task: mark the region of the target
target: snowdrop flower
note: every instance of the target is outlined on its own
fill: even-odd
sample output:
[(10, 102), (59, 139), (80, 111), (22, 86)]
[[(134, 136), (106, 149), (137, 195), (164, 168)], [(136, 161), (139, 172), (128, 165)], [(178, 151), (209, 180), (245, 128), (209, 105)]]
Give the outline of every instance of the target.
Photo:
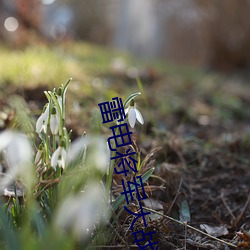
[(2, 152), (8, 168), (7, 173), (4, 178), (1, 182), (1, 188), (5, 186), (5, 187), (17, 177), (22, 177), (22, 178), (27, 186), (31, 185), (33, 180), (32, 163), (32, 155), (33, 157), (32, 148), (30, 142), (26, 136), (20, 133), (15, 132), (8, 130), (0, 133), (0, 152)]
[(134, 128), (136, 121), (137, 120), (142, 124), (144, 124), (144, 120), (141, 113), (140, 112), (135, 106), (134, 100), (133, 98), (130, 102), (130, 103), (129, 107), (125, 109), (125, 115), (128, 114), (128, 120), (131, 127)]
[(60, 122), (59, 121), (58, 113), (55, 107), (53, 107), (52, 110), (50, 118), (50, 129), (52, 134), (55, 135), (58, 133), (59, 129)]
[(65, 233), (71, 233), (77, 238), (81, 240), (85, 240), (90, 237), (94, 229), (97, 224), (105, 221), (105, 219), (108, 215), (108, 202), (104, 200), (105, 195), (104, 191), (100, 183), (96, 182), (93, 182), (83, 191), (78, 195), (72, 195), (67, 197), (59, 208), (56, 215), (55, 220), (55, 224), (56, 228)]
[(71, 164), (76, 160), (78, 159), (85, 160), (86, 156), (87, 144), (89, 143), (88, 140), (85, 135), (82, 137), (78, 138), (72, 142), (68, 150), (68, 160), (69, 164)]
[(36, 132), (39, 133), (43, 131), (45, 134), (47, 131), (47, 127), (49, 116), (49, 104), (47, 104), (44, 109), (41, 115), (38, 119), (36, 125)]
[(62, 112), (62, 88), (60, 87), (57, 92), (57, 100), (61, 110)]
[(100, 171), (104, 173), (107, 171), (109, 164), (110, 156), (110, 152), (108, 147), (107, 146), (107, 141), (103, 139), (105, 138), (99, 137), (91, 137), (92, 140), (90, 145), (93, 146), (92, 149), (92, 150), (89, 155), (89, 159), (90, 163), (92, 162), (96, 168)]
[(40, 144), (35, 157), (35, 164), (38, 164), (38, 166), (41, 162), (42, 157), (43, 153), (43, 147), (42, 143)]
[[(107, 171), (109, 165), (110, 157), (110, 153), (109, 149), (107, 145), (107, 141), (102, 137), (85, 135), (84, 137), (76, 139), (71, 145), (69, 148), (68, 155), (68, 160), (69, 164), (73, 163), (79, 157), (81, 157), (82, 162), (83, 161), (87, 160), (88, 164), (85, 165), (92, 166), (93, 166), (98, 170), (103, 173)], [(86, 154), (86, 150), (88, 150), (88, 154)]]
[(62, 96), (57, 96), (57, 100), (59, 104), (61, 110), (62, 112)]
[(63, 169), (64, 169), (66, 164), (67, 158), (67, 153), (64, 147), (63, 143), (62, 142), (54, 152), (52, 155), (51, 160), (51, 165), (55, 170), (56, 166), (58, 166)]

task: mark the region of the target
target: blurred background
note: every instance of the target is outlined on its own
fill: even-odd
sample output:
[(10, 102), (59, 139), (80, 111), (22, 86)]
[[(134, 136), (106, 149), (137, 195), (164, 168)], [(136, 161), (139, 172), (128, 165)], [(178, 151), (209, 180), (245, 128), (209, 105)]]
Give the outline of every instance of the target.
[(128, 51), (139, 57), (146, 58), (158, 58), (183, 64), (194, 65), (221, 71), (248, 71), (250, 60), (250, 14), (250, 0), (244, 0), (212, 0), (208, 1), (200, 0), (118, 0), (80, 0), (0, 0), (0, 39), (11, 46), (19, 48), (33, 42), (39, 43), (44, 42), (55, 42), (69, 40), (82, 40), (96, 44), (112, 47)]

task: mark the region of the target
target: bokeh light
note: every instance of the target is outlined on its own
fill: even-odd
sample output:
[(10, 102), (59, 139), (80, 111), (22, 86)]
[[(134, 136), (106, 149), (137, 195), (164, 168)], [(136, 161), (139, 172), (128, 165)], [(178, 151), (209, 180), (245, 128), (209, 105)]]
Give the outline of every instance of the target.
[(53, 25), (51, 28), (50, 33), (53, 38), (53, 39), (58, 40), (63, 39), (66, 35), (67, 31), (65, 26), (61, 24), (55, 24), (57, 25)]
[(42, 0), (42, 2), (41, 0), (42, 4), (46, 5), (50, 5), (50, 4), (54, 3), (55, 0)]
[(18, 22), (18, 20), (14, 17), (9, 17), (5, 19), (4, 24), (5, 29), (10, 32), (13, 32), (17, 30), (19, 25)]

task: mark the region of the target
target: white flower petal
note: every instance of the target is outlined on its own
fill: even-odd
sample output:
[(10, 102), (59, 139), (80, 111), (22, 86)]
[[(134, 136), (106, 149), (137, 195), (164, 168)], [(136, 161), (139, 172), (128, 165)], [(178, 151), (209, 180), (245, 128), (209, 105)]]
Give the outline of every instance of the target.
[[(8, 167), (7, 173), (3, 179), (1, 179), (0, 188), (4, 188), (12, 181), (20, 175), (28, 188), (33, 180), (32, 161), (33, 154), (32, 149), (30, 142), (26, 136), (20, 133), (9, 131), (5, 131), (0, 134), (0, 150), (5, 150), (4, 158), (7, 163)], [(2, 141), (3, 138), (6, 141)]]
[(44, 122), (44, 113), (42, 113), (40, 117), (38, 119), (36, 123), (36, 132), (39, 133), (42, 131), (42, 127)]
[(127, 112), (128, 114), (129, 109), (130, 108), (126, 108), (124, 111), (126, 116)]
[(47, 126), (49, 115), (49, 106), (48, 104), (45, 110), (40, 116), (37, 121), (36, 126), (36, 132), (39, 133), (42, 131), (44, 131), (45, 134), (47, 130)]
[(75, 196), (68, 196), (63, 202), (63, 204), (59, 207), (59, 211), (57, 212), (56, 217), (55, 223), (58, 228), (64, 231), (65, 230), (69, 230), (75, 222), (76, 215), (77, 215), (79, 211), (78, 207), (79, 207)]
[(42, 150), (38, 150), (35, 157), (35, 163), (37, 164), (40, 160), (42, 156), (43, 151)]
[(32, 157), (32, 149), (29, 141), (27, 137), (26, 136), (21, 134), (15, 133), (13, 139), (8, 146), (6, 150), (6, 155), (8, 159), (10, 169), (11, 168), (16, 168), (16, 167), (24, 165), (31, 161)]
[(91, 157), (94, 161), (96, 168), (102, 172), (106, 172), (107, 170), (110, 157), (110, 152), (108, 148), (107, 149), (107, 144), (106, 140), (103, 139), (105, 138), (93, 138), (94, 147), (93, 152), (93, 158)]
[(0, 151), (1, 151), (6, 148), (11, 141), (13, 137), (13, 133), (10, 131), (7, 130), (1, 133), (0, 134)]
[(59, 146), (53, 154), (51, 158), (51, 165), (54, 169), (58, 165), (59, 167), (64, 169), (66, 164), (67, 158), (67, 153), (65, 149), (61, 146)]
[(51, 105), (47, 104), (47, 106), (44, 112), (44, 119), (47, 120), (48, 120), (49, 116), (49, 106)]
[(144, 124), (144, 120), (141, 113), (140, 112), (140, 111), (135, 108), (136, 118), (141, 124)]
[(58, 167), (64, 169), (65, 167), (65, 162), (63, 158), (57, 160), (59, 161), (56, 163), (58, 163)]
[(95, 225), (103, 221), (108, 214), (108, 210), (107, 201), (104, 200), (105, 195), (100, 184), (96, 182), (91, 184), (86, 188), (85, 188), (84, 192), (79, 195), (72, 195), (67, 197), (63, 202), (59, 208), (56, 214), (55, 219), (55, 226), (61, 231), (74, 234), (75, 237), (82, 240), (90, 237)]
[(62, 147), (61, 154), (61, 162), (60, 167), (64, 169), (66, 164), (67, 158), (67, 153), (65, 149), (63, 148)]
[(56, 114), (52, 114), (54, 115), (51, 115), (50, 121), (50, 125), (51, 133), (54, 135), (58, 134), (59, 128), (59, 123), (58, 116)]
[(128, 114), (128, 120), (131, 127), (134, 128), (136, 120), (136, 113), (134, 107), (131, 107)]
[(43, 131), (46, 135), (47, 132), (47, 127), (48, 123), (45, 121), (44, 121), (41, 129), (41, 133)]
[(61, 153), (61, 147), (59, 146), (54, 152), (52, 155), (51, 160), (51, 165), (54, 169), (56, 167), (58, 163), (58, 159)]
[(65, 149), (63, 148), (62, 147), (61, 154), (62, 157), (65, 161), (66, 163), (67, 157), (67, 153)]
[(46, 135), (47, 131), (47, 125), (48, 125), (45, 121), (44, 124), (42, 126), (41, 132), (42, 130)]
[(57, 100), (59, 104), (61, 110), (62, 112), (62, 96), (57, 96)]
[(89, 136), (84, 136), (82, 139), (82, 137), (77, 139), (72, 143), (71, 144), (68, 153), (68, 162), (71, 163), (75, 160), (85, 151), (88, 143), (88, 138), (85, 138)]

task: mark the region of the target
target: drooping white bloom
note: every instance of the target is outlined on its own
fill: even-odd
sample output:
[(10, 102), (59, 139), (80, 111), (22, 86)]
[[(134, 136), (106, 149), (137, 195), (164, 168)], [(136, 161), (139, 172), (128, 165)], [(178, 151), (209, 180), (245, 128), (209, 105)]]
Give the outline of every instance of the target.
[[(20, 133), (12, 132), (8, 131), (11, 133), (9, 135), (11, 138), (6, 148), (6, 154), (10, 168), (15, 168), (26, 163), (30, 162), (32, 158), (32, 149), (29, 141), (27, 137), (24, 135)], [(1, 142), (1, 137), (0, 140)]]
[(42, 156), (42, 152), (44, 152), (42, 150), (38, 150), (35, 157), (35, 162), (37, 165), (40, 161)]
[(72, 142), (68, 150), (68, 160), (69, 164), (73, 163), (75, 160), (79, 159), (80, 156), (81, 160), (85, 160), (86, 153), (88, 141), (88, 140), (85, 135), (84, 137), (77, 138), (74, 142)]
[(90, 161), (93, 161), (95, 167), (100, 171), (104, 173), (107, 171), (109, 164), (110, 156), (110, 152), (107, 146), (107, 141), (103, 139), (105, 138), (99, 137), (93, 137), (90, 146), (92, 143), (92, 152), (90, 152)]
[[(69, 164), (73, 162), (80, 156), (82, 161), (86, 161), (88, 162), (87, 166), (95, 167), (98, 171), (102, 172), (106, 172), (108, 168), (110, 159), (110, 152), (108, 148), (106, 140), (102, 137), (98, 136), (93, 136), (85, 135), (84, 137), (76, 139), (71, 145), (69, 148), (68, 155), (68, 160)], [(86, 154), (86, 151), (88, 151), (88, 154)]]
[(22, 177), (28, 187), (31, 183), (33, 178), (32, 165), (32, 155), (33, 157), (32, 148), (30, 142), (26, 136), (20, 133), (15, 132), (8, 130), (0, 133), (0, 153), (2, 153), (6, 163), (7, 163), (7, 174), (5, 175), (5, 179), (1, 180), (1, 188), (5, 186), (14, 179), (18, 176)]
[(53, 168), (57, 168), (55, 167), (58, 166), (63, 169), (64, 169), (66, 164), (67, 158), (67, 153), (64, 147), (65, 146), (59, 145), (57, 149), (56, 149), (52, 155), (51, 160), (51, 165)]
[(52, 134), (55, 135), (58, 133), (60, 124), (59, 117), (58, 113), (55, 107), (53, 107), (52, 110), (50, 118), (50, 129)]
[(59, 104), (61, 110), (62, 112), (62, 97), (63, 96), (59, 95), (57, 96), (57, 100)]
[(39, 165), (41, 161), (43, 153), (43, 148), (42, 144), (40, 144), (35, 157), (35, 164), (38, 164)]
[(137, 120), (142, 124), (144, 124), (144, 120), (141, 113), (140, 112), (135, 106), (134, 100), (131, 100), (129, 107), (125, 109), (125, 115), (128, 114), (128, 120), (131, 127), (134, 128), (136, 121)]
[(81, 194), (77, 195), (72, 195), (65, 199), (56, 214), (55, 223), (56, 229), (62, 232), (68, 233), (72, 233), (76, 237), (81, 240), (85, 240), (86, 238), (90, 237), (92, 232), (97, 224), (104, 221), (108, 214), (108, 202), (104, 199), (105, 193), (100, 183), (96, 182), (90, 184)]
[(43, 131), (45, 133), (47, 132), (47, 128), (49, 117), (49, 105), (48, 103), (45, 109), (41, 115), (38, 119), (36, 125), (36, 132), (39, 133)]
[(58, 103), (60, 107), (62, 113), (62, 101), (63, 103), (62, 96), (62, 87), (61, 87), (59, 88), (58, 88), (56, 96)]

